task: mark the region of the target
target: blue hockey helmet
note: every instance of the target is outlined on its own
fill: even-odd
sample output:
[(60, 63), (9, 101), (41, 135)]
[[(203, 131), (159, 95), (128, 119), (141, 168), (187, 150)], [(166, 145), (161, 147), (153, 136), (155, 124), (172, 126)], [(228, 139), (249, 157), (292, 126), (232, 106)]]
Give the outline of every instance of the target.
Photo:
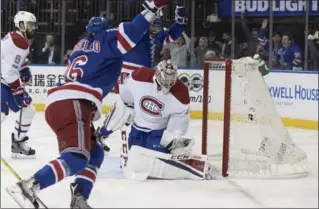
[(87, 32), (90, 34), (95, 34), (103, 30), (105, 30), (111, 27), (111, 23), (104, 17), (92, 17), (89, 21), (88, 25), (86, 27)]
[(163, 24), (163, 19), (161, 17), (157, 17), (152, 23), (152, 24), (162, 26)]
[(161, 17), (157, 17), (152, 23), (149, 30), (150, 30), (150, 33), (153, 38), (155, 38), (160, 31), (162, 30), (163, 26), (163, 21)]

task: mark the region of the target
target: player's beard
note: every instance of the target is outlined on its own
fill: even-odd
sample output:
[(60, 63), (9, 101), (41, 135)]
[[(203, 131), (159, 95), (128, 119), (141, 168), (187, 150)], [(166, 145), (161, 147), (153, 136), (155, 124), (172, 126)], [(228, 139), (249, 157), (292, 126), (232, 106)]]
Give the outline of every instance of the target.
[(32, 39), (34, 37), (34, 33), (32, 33), (27, 30), (26, 29), (25, 35), (26, 33), (26, 38), (28, 39)]

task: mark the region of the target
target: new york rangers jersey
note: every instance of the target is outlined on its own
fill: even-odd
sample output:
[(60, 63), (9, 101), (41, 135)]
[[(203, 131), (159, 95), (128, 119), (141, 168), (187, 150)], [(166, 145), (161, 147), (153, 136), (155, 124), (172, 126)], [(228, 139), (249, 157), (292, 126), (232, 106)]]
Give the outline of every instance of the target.
[(301, 69), (302, 59), (301, 52), (301, 48), (296, 44), (290, 44), (287, 48), (283, 47), (278, 50), (277, 55), (278, 53), (277, 60), (280, 61), (281, 61), (288, 64), (289, 65), (285, 66), (288, 69)]
[(120, 86), (120, 96), (123, 102), (127, 104), (134, 105), (135, 115), (133, 125), (135, 129), (145, 132), (148, 132), (156, 130), (166, 130), (171, 132), (178, 131), (182, 134), (185, 134), (187, 130), (189, 122), (189, 111), (190, 99), (188, 89), (180, 80), (177, 80), (176, 84), (172, 87), (169, 93), (165, 94), (158, 90), (158, 86), (154, 79), (155, 70), (145, 68), (141, 68), (136, 70), (125, 80), (124, 84)]
[(150, 25), (149, 21), (140, 13), (133, 21), (129, 22), (121, 23), (118, 28), (102, 31), (98, 33), (93, 37), (86, 38), (81, 40), (76, 44), (70, 57), (65, 75), (65, 83), (53, 88), (48, 91), (47, 106), (56, 101), (67, 99), (85, 99), (93, 102), (99, 111), (96, 111), (93, 121), (100, 118), (102, 107), (102, 100), (113, 88), (120, 74), (122, 63), (122, 58), (124, 54), (133, 49), (143, 36), (148, 29)]
[(21, 66), (24, 62), (29, 52), (29, 45), (27, 41), (24, 37), (21, 32), (17, 31), (12, 31), (7, 34), (1, 41), (1, 83), (8, 86), (12, 88), (16, 88), (21, 86), (20, 77), (20, 72)]
[(147, 67), (151, 68), (154, 64), (154, 56), (156, 47), (162, 46), (164, 44), (170, 43), (176, 40), (181, 35), (184, 30), (184, 26), (177, 23), (175, 23), (167, 30), (162, 29), (157, 35), (154, 40), (151, 38), (149, 32), (146, 33), (138, 44), (131, 52), (126, 54), (123, 59), (123, 67), (122, 73), (130, 73), (134, 70), (141, 67)]
[[(296, 68), (300, 68), (302, 61), (301, 51), (300, 47), (296, 44), (292, 43), (286, 48), (282, 45), (281, 44), (277, 46), (275, 44), (273, 47), (273, 54), (276, 59), (277, 62), (281, 63), (283, 62), (289, 64), (284, 68), (292, 69)], [(261, 29), (258, 35), (258, 39), (260, 42), (264, 47), (265, 51), (269, 52), (270, 44), (267, 38), (266, 39), (266, 34), (267, 30), (265, 29)]]

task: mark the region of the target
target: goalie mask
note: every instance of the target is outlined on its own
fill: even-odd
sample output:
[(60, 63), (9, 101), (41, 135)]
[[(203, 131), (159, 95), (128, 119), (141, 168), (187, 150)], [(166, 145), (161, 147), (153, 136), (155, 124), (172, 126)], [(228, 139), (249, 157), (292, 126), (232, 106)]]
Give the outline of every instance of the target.
[(155, 79), (160, 88), (165, 94), (169, 92), (172, 86), (176, 83), (178, 76), (177, 70), (177, 66), (169, 59), (168, 60), (164, 60), (162, 61), (156, 66)]

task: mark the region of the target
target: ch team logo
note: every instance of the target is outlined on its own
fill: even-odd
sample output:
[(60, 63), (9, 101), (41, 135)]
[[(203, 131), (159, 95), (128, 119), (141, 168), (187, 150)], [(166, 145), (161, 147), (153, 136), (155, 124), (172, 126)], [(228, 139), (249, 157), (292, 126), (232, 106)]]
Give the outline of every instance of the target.
[(144, 112), (152, 116), (153, 116), (157, 117), (162, 116), (162, 112), (164, 108), (164, 104), (155, 98), (150, 96), (145, 96), (141, 98), (140, 103), (140, 107), (142, 110)]
[(197, 92), (201, 90), (202, 90), (203, 86), (203, 79), (201, 75), (197, 73), (194, 74), (190, 76), (189, 74), (183, 73), (179, 75), (179, 79), (187, 86), (189, 90)]

